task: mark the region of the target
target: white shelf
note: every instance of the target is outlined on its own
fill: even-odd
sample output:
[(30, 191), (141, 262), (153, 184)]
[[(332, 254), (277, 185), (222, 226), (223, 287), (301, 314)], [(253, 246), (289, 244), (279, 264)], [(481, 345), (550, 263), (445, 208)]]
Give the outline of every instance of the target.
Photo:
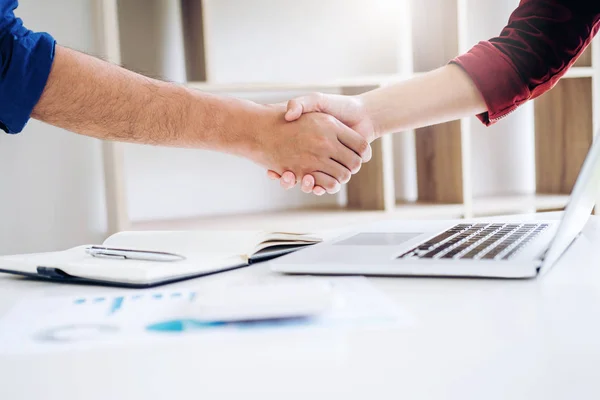
[(261, 212), (232, 215), (231, 214), (171, 220), (135, 222), (132, 228), (136, 230), (183, 230), (206, 229), (229, 230), (262, 230), (273, 231), (290, 230), (304, 232), (313, 232), (317, 230), (333, 229), (357, 223), (366, 222), (388, 217), (392, 214), (381, 211), (350, 211), (344, 208), (332, 207), (330, 208), (310, 208), (280, 211)]
[[(131, 229), (138, 230), (183, 230), (206, 229), (233, 230), (289, 230), (309, 232), (326, 229), (335, 229), (357, 224), (386, 219), (458, 219), (463, 217), (465, 209), (463, 204), (398, 203), (396, 209), (390, 212), (380, 211), (356, 211), (338, 207), (326, 208), (311, 208), (281, 211), (251, 213), (247, 214), (212, 216), (171, 220), (135, 222)], [(568, 196), (560, 195), (514, 195), (479, 198), (475, 198), (474, 205), (475, 214), (480, 216), (489, 215), (516, 214), (547, 210), (562, 209), (568, 201)]]
[(580, 78), (593, 77), (594, 73), (594, 68), (592, 67), (573, 67), (567, 71), (563, 78)]
[(365, 88), (385, 86), (405, 80), (415, 75), (405, 75), (396, 74), (392, 75), (377, 75), (317, 82), (259, 82), (237, 83), (224, 83), (192, 82), (186, 83), (188, 87), (206, 92), (217, 93), (265, 92), (305, 91), (332, 90), (346, 88)]
[[(362, 88), (387, 86), (419, 75), (423, 73), (415, 73), (408, 75), (395, 74), (387, 75), (375, 75), (316, 82), (258, 82), (220, 83), (198, 82), (188, 82), (185, 86), (206, 92), (217, 93), (269, 92), (304, 91), (335, 90), (345, 88)], [(572, 67), (562, 78), (577, 78), (592, 77), (594, 72), (592, 67)]]
[[(534, 213), (540, 211), (545, 211), (563, 209), (566, 205), (569, 199), (569, 195), (557, 195), (533, 194), (531, 195), (504, 195), (480, 197), (474, 197), (472, 205), (472, 211), (474, 216), (490, 216), (511, 214)], [(466, 209), (465, 204), (446, 204), (424, 203), (417, 202), (413, 203), (398, 203), (396, 213), (403, 217), (424, 219), (435, 218), (460, 218), (464, 217)]]
[(527, 213), (532, 213), (538, 211), (546, 211), (550, 210), (563, 209), (566, 205), (569, 199), (569, 195), (548, 195), (539, 194), (535, 195), (508, 195), (483, 197), (475, 198), (473, 202), (473, 212), (475, 216)]
[(339, 228), (360, 223), (365, 223), (385, 219), (442, 219), (461, 218), (464, 212), (464, 206), (460, 204), (441, 205), (437, 204), (406, 203), (400, 204), (394, 211), (367, 211), (353, 210), (340, 207), (318, 208), (308, 208), (291, 210), (253, 213), (245, 214), (196, 217), (173, 220), (151, 221), (140, 221), (133, 224), (132, 229), (139, 230), (182, 230), (205, 229), (234, 230), (246, 229), (255, 230), (291, 230), (308, 232), (318, 230)]
[(396, 209), (394, 212), (394, 216), (399, 218), (418, 219), (455, 219), (462, 218), (465, 213), (465, 204), (443, 204), (419, 202), (398, 202), (396, 205)]

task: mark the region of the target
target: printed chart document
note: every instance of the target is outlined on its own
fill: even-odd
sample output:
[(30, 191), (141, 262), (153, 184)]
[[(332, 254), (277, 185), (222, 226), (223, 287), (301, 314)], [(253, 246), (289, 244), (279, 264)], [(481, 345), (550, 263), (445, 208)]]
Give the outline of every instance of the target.
[[(252, 309), (258, 309), (262, 305), (276, 302), (292, 289), (290, 280), (273, 279), (249, 284), (233, 284), (225, 288), (216, 286), (213, 290), (190, 289), (113, 292), (107, 295), (56, 297), (44, 297), (25, 299), (0, 319), (0, 354), (29, 353), (91, 348), (102, 346), (137, 345), (159, 341), (180, 340), (186, 337), (196, 338), (200, 335), (217, 335), (222, 338), (231, 335), (243, 335), (253, 332), (280, 332), (284, 334), (305, 330), (324, 329), (330, 330), (393, 327), (405, 327), (413, 324), (410, 316), (394, 302), (374, 287), (364, 277), (341, 277), (337, 278), (315, 278), (315, 282), (328, 286), (329, 297), (325, 308), (325, 302), (308, 299), (306, 303), (290, 304), (289, 313), (280, 309), (278, 314), (252, 315)], [(263, 296), (243, 313), (233, 317), (231, 311), (236, 309), (230, 300), (228, 309), (218, 308), (226, 302), (225, 296), (233, 296), (240, 291), (245, 294), (263, 292)], [(241, 296), (237, 304), (252, 302), (251, 298)], [(299, 278), (309, 283), (312, 278)], [(243, 318), (249, 311), (251, 318)]]

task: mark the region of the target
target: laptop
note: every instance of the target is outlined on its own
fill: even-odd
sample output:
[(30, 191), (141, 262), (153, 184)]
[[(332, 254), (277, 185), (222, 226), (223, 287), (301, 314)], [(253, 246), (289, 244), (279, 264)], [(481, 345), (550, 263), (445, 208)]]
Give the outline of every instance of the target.
[(600, 140), (594, 140), (580, 171), (561, 221), (546, 221), (525, 217), (503, 221), (497, 218), (489, 220), (420, 221), (392, 220), (377, 222), (333, 240), (314, 245), (301, 251), (284, 256), (270, 262), (272, 270), (285, 273), (300, 274), (379, 275), (513, 278), (532, 278), (547, 272), (567, 250), (583, 229), (593, 210), (600, 185)]

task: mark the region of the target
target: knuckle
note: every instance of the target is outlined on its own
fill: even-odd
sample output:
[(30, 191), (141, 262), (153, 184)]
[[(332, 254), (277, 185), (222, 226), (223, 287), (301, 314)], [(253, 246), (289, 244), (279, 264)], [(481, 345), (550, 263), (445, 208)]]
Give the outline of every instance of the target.
[(312, 101), (316, 103), (318, 103), (322, 98), (322, 93), (318, 92), (311, 92), (307, 97)]
[(327, 180), (329, 181), (325, 182), (324, 187), (327, 191), (331, 191), (335, 190), (336, 186), (337, 186), (337, 182), (333, 180)]
[(332, 115), (326, 114), (324, 116), (325, 122), (326, 120), (329, 124), (333, 124), (337, 125), (338, 120), (334, 117)]
[(328, 141), (328, 142), (324, 147), (324, 148), (329, 156), (333, 157), (339, 155), (340, 155), (340, 150), (342, 146), (339, 142)]
[(353, 159), (350, 166), (352, 174), (356, 174), (360, 169), (362, 165), (362, 163), (360, 159), (356, 158), (354, 159)]
[(336, 144), (327, 138), (323, 137), (322, 136), (317, 144), (317, 152), (325, 157), (329, 157), (335, 154), (337, 149)]
[(332, 151), (335, 147), (335, 146), (333, 142), (329, 137), (324, 135), (320, 135), (319, 138), (319, 146), (324, 150), (328, 152)]
[(368, 152), (370, 146), (368, 142), (367, 141), (363, 139), (358, 143), (358, 147), (357, 150), (358, 152), (361, 156), (365, 156)]
[(323, 128), (332, 129), (337, 129), (331, 125), (335, 125), (335, 127), (338, 127), (337, 123), (337, 119), (331, 115), (323, 113), (319, 113), (321, 114), (316, 114), (321, 121), (320, 123)]
[(323, 167), (324, 163), (324, 162), (323, 158), (318, 156), (319, 155), (312, 155), (310, 158), (310, 163), (306, 165), (308, 165), (322, 167)]

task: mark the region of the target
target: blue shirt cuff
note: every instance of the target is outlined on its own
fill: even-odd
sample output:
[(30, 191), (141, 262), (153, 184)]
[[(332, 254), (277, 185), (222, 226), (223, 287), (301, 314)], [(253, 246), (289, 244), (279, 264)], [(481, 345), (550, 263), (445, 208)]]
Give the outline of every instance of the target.
[(25, 34), (20, 36), (9, 33), (0, 37), (0, 128), (8, 133), (19, 133), (26, 125), (34, 108), (38, 102), (46, 85), (51, 69), (54, 57), (55, 41), (48, 33), (36, 33), (29, 31)]

